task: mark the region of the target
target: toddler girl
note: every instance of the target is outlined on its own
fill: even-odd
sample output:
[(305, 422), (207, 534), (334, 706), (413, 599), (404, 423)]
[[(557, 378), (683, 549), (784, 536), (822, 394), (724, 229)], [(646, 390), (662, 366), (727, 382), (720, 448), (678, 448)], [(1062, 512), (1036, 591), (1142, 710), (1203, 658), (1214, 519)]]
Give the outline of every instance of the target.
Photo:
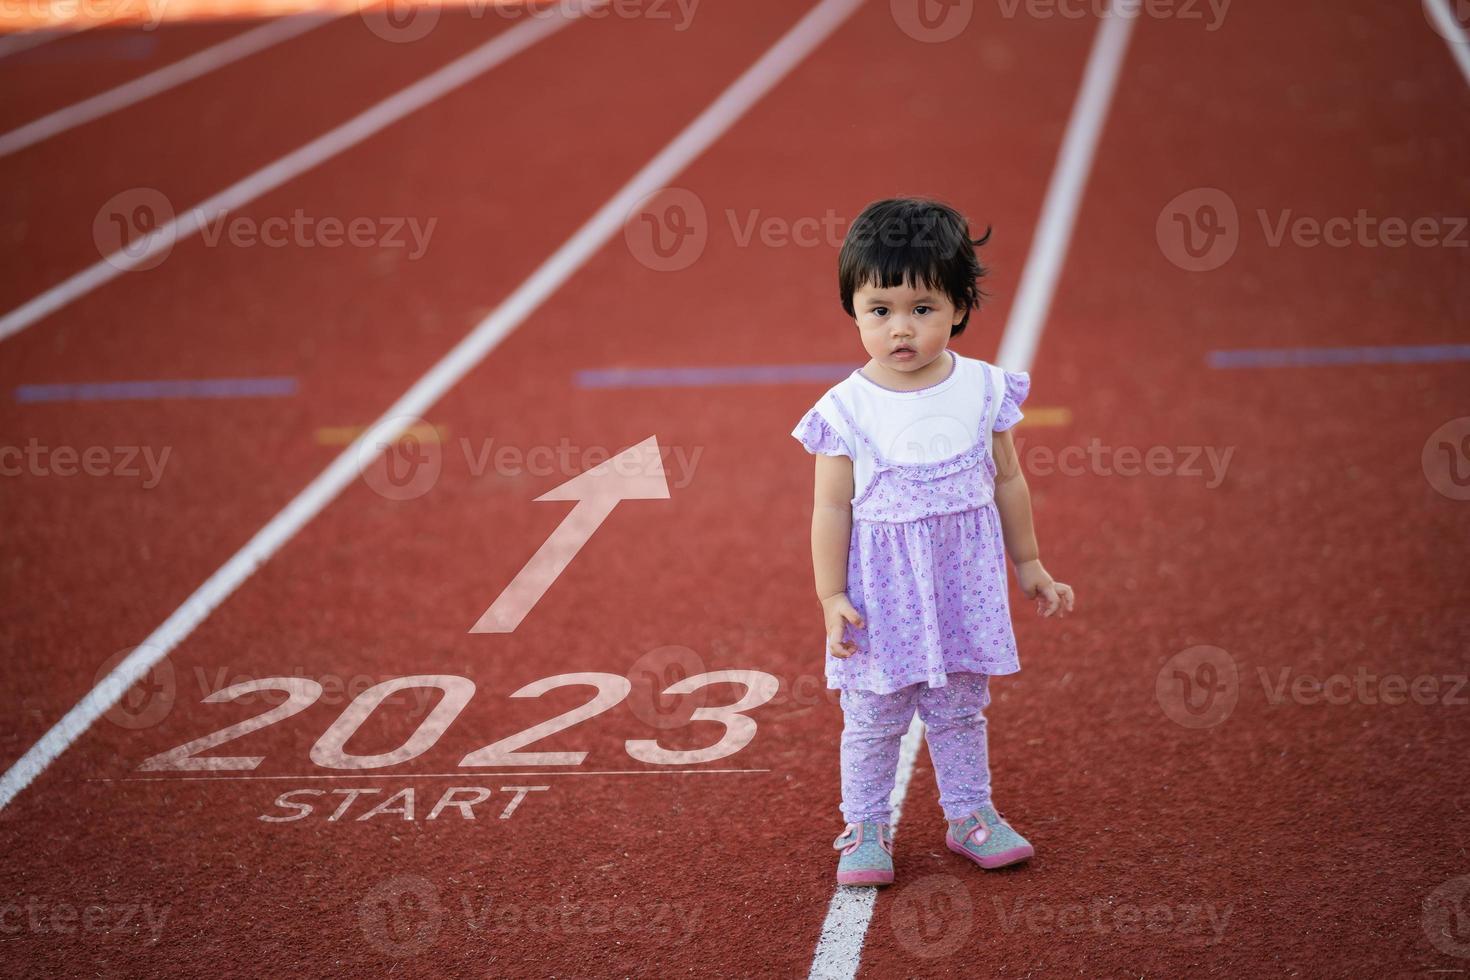
[(1008, 607), (1006, 552), (1014, 563), (1021, 589), (1046, 617), (1073, 609), (1073, 589), (1051, 578), (1039, 560), (1028, 491), (1009, 431), (1021, 418), (1030, 378), (948, 350), (982, 297), (976, 281), (986, 274), (973, 252), (990, 234), (972, 242), (967, 221), (952, 208), (926, 199), (879, 200), (866, 208), (849, 230), (839, 256), (839, 293), (871, 361), (828, 390), (791, 433), (816, 457), (812, 547), (815, 578), (827, 630), (827, 687), (842, 689), (841, 808), (847, 826), (833, 844), (840, 852), (837, 879), (842, 884), (877, 885), (893, 882), (890, 804), (902, 736), (916, 711), (923, 722), (946, 819), (948, 848), (990, 869), (1032, 857), (1032, 845), (1001, 818), (991, 802), (984, 709), (989, 703), (989, 677), (1020, 670)]

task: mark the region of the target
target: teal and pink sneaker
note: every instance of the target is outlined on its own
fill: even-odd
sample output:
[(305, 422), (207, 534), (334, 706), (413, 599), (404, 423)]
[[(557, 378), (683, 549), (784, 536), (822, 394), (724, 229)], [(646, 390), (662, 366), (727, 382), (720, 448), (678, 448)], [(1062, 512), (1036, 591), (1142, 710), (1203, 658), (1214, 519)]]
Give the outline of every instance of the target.
[(847, 823), (845, 831), (834, 840), (833, 847), (841, 853), (836, 877), (839, 884), (861, 886), (889, 885), (894, 879), (891, 832), (888, 825), (875, 822)]
[(984, 868), (990, 869), (1002, 867), (1028, 859), (1034, 855), (1034, 847), (1007, 823), (992, 806), (988, 805), (973, 812), (966, 819), (950, 822), (945, 841), (949, 849), (974, 861)]

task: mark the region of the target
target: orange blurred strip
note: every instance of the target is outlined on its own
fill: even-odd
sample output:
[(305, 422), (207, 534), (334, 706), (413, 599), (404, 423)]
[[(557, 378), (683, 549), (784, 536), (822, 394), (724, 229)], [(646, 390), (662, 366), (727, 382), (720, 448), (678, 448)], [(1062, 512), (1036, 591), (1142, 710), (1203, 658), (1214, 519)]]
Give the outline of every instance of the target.
[[(350, 426), (320, 427), (315, 432), (315, 441), (318, 445), (333, 446), (347, 446), (367, 429), (367, 426)], [(422, 440), (442, 443), (447, 440), (449, 431), (447, 426), (422, 424), (410, 426), (404, 433)]]
[(491, 7), (536, 6), (541, 0), (374, 0), (32, 0), (20, 10), (7, 9), (10, 5), (0, 4), (0, 35), (58, 28), (82, 29), (101, 25), (154, 27), (164, 21), (227, 19), (263, 19), (309, 12), (359, 13), (381, 8), (401, 9), (409, 5), (466, 8), (483, 10)]
[(1023, 417), (1017, 425), (1031, 427), (1057, 427), (1070, 425), (1072, 421), (1072, 414), (1069, 409), (1062, 407), (1041, 407), (1031, 408), (1023, 408)]

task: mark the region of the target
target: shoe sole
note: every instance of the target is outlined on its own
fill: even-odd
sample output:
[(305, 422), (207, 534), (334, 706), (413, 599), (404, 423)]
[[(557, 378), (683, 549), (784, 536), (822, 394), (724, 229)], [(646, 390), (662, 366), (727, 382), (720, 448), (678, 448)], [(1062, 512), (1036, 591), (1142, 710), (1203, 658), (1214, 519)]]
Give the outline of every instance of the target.
[(843, 885), (864, 886), (876, 886), (890, 884), (895, 880), (893, 871), (871, 870), (858, 871), (838, 872), (837, 877), (838, 883)]
[(1024, 861), (1034, 856), (1034, 848), (1028, 844), (1013, 848), (990, 855), (977, 855), (957, 843), (947, 836), (946, 843), (950, 850), (967, 858), (987, 869), (995, 869)]

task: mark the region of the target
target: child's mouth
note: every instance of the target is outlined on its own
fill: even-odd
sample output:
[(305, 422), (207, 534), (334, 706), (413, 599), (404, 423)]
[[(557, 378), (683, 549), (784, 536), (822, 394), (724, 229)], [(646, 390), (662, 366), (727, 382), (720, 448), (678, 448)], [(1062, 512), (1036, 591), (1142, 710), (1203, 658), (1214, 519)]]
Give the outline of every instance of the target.
[(894, 351), (891, 356), (895, 359), (902, 360), (908, 360), (916, 356), (916, 352), (911, 349), (905, 348), (901, 348)]

